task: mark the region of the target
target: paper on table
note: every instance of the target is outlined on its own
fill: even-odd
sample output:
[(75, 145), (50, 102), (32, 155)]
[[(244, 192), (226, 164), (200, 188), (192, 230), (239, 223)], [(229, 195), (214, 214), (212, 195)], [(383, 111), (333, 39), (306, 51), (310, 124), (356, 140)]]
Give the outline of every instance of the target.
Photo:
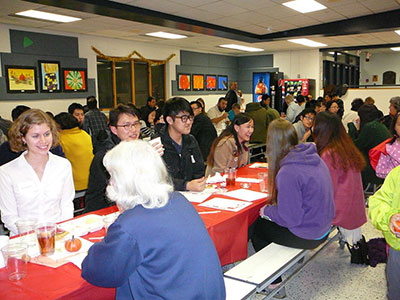
[(206, 201), (198, 206), (202, 206), (216, 209), (225, 210), (236, 212), (237, 212), (250, 205), (252, 203), (240, 201), (227, 199), (223, 198), (213, 198), (213, 199)]
[(226, 180), (227, 176), (227, 174), (225, 174), (222, 176), (219, 172), (215, 172), (217, 173), (213, 176), (209, 176), (206, 180), (207, 185), (208, 184), (212, 184), (216, 183), (223, 182)]
[(261, 163), (257, 162), (249, 166), (249, 168), (268, 168), (268, 163)]
[(185, 192), (181, 191), (180, 193), (186, 197), (190, 202), (196, 203), (200, 203), (202, 202), (212, 195), (213, 191), (206, 191), (206, 190), (202, 192), (193, 192), (187, 191)]
[(71, 233), (75, 235), (76, 236), (82, 236), (87, 234), (90, 232), (92, 232), (100, 230), (104, 225), (103, 219), (100, 215), (91, 214), (59, 224), (58, 227)]
[(252, 178), (238, 177), (237, 179), (236, 177), (236, 182), (242, 182), (255, 183), (259, 183), (261, 180), (260, 179)]
[(242, 200), (249, 201), (253, 201), (268, 197), (269, 195), (270, 194), (258, 192), (246, 189), (237, 189), (239, 190), (228, 191), (230, 192), (223, 193), (220, 195), (230, 196), (228, 197), (236, 198)]

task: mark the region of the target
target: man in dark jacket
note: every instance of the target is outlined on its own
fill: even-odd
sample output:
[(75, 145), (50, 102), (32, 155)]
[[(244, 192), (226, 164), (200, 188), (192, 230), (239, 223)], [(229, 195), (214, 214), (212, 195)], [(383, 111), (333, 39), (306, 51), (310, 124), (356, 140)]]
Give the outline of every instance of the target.
[(111, 149), (122, 140), (123, 141), (135, 140), (139, 138), (141, 124), (134, 110), (126, 105), (120, 104), (114, 109), (110, 111), (109, 118), (109, 122), (111, 133), (107, 140), (102, 143), (103, 147), (96, 152), (90, 168), (88, 188), (85, 197), (85, 213), (93, 211), (110, 206), (113, 203), (106, 197), (105, 192), (110, 176), (103, 164), (103, 159), (107, 151)]
[(254, 131), (252, 135), (251, 136), (250, 143), (266, 143), (266, 137), (268, 124), (267, 111), (257, 102), (247, 103), (245, 112), (247, 113), (253, 118), (254, 122)]
[(149, 114), (153, 111), (156, 110), (156, 100), (154, 97), (150, 96), (147, 99), (147, 104), (144, 106), (140, 108), (141, 119), (146, 122), (146, 124), (149, 128), (150, 126), (150, 122), (149, 124), (148, 118)]
[(190, 133), (191, 128), (194, 118), (193, 112), (189, 103), (186, 99), (179, 97), (175, 97), (168, 100), (164, 107), (164, 119), (167, 125), (161, 129), (160, 134), (162, 143), (165, 149), (163, 157), (169, 173), (172, 178), (175, 190), (203, 191), (205, 187), (205, 167), (203, 158), (198, 144), (196, 140)]
[(230, 84), (230, 88), (227, 93), (225, 97), (227, 104), (225, 111), (228, 112), (232, 109), (232, 105), (235, 103), (237, 103), (241, 104), (241, 97), (238, 95), (237, 90), (237, 83), (236, 81), (232, 81)]
[(206, 160), (208, 156), (211, 146), (213, 142), (217, 136), (216, 130), (209, 117), (202, 113), (202, 107), (200, 102), (196, 101), (192, 101), (190, 104), (194, 114), (194, 121), (192, 125), (190, 133), (195, 137), (198, 143), (204, 160)]

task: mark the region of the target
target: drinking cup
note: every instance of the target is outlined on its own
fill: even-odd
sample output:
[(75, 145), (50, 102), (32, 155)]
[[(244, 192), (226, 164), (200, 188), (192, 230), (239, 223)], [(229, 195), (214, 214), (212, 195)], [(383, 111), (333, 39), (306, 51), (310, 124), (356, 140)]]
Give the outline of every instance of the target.
[(226, 186), (228, 187), (231, 186), (235, 186), (236, 178), (237, 171), (236, 168), (226, 168), (225, 170), (225, 174), (227, 174), (226, 182)]
[(26, 277), (27, 271), (27, 245), (22, 243), (12, 243), (14, 244), (9, 244), (1, 249), (6, 265), (8, 276), (9, 281), (17, 281)]
[(27, 247), (32, 247), (36, 246), (36, 241), (35, 228), (37, 223), (37, 219), (35, 218), (22, 218), (24, 219), (20, 219), (15, 223), (18, 230), (18, 232), (21, 237), (22, 242), (27, 244), (29, 246)]
[[(9, 241), (9, 237), (5, 235), (0, 235), (0, 249), (1, 249), (6, 246), (8, 245)], [(4, 259), (3, 260), (3, 255), (0, 255), (0, 268), (1, 268), (5, 267), (5, 263), (6, 263)]]
[(104, 225), (105, 223), (105, 228), (106, 232), (107, 232), (110, 225), (115, 221), (116, 217), (116, 215), (112, 214), (110, 214), (103, 217), (103, 219)]
[(268, 180), (267, 182), (268, 177), (268, 173), (264, 172), (260, 172), (259, 174), (258, 172), (258, 178), (260, 181), (259, 180), (260, 191), (263, 192), (267, 192)]
[(41, 255), (47, 256), (53, 254), (55, 250), (55, 240), (56, 228), (56, 224), (52, 223), (41, 223), (43, 224), (38, 224), (36, 228), (36, 232), (40, 250)]

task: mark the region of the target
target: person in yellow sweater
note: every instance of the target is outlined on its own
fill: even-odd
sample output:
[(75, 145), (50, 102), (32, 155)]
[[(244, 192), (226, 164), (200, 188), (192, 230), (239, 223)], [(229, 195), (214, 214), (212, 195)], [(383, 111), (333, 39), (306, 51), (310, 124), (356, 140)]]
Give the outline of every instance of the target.
[(67, 159), (69, 160), (72, 166), (73, 178), (76, 191), (86, 190), (88, 186), (89, 172), (90, 167), (93, 157), (93, 149), (91, 137), (83, 130), (79, 128), (79, 122), (69, 113), (64, 112), (55, 116), (55, 120), (61, 126), (60, 139), (60, 143)]

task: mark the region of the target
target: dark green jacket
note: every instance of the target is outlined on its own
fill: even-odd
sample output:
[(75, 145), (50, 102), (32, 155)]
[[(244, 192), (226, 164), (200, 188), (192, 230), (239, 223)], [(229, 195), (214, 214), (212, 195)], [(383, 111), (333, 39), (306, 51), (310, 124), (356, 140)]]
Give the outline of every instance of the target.
[(249, 114), (254, 120), (254, 131), (251, 137), (250, 142), (251, 143), (266, 143), (266, 137), (268, 124), (268, 120), (267, 111), (257, 102), (247, 103), (245, 112)]
[(264, 107), (264, 108), (267, 112), (268, 125), (274, 120), (278, 118), (280, 118), (280, 116), (279, 112), (275, 109), (268, 106)]
[(364, 189), (368, 183), (375, 184), (382, 184), (384, 180), (377, 177), (370, 163), (369, 156), (369, 150), (381, 143), (385, 140), (392, 136), (391, 135), (387, 128), (382, 124), (379, 121), (375, 120), (364, 125), (364, 127), (358, 133), (353, 123), (348, 123), (349, 130), (349, 134), (353, 140), (355, 144), (362, 153), (367, 163), (367, 165), (362, 172), (362, 178)]

